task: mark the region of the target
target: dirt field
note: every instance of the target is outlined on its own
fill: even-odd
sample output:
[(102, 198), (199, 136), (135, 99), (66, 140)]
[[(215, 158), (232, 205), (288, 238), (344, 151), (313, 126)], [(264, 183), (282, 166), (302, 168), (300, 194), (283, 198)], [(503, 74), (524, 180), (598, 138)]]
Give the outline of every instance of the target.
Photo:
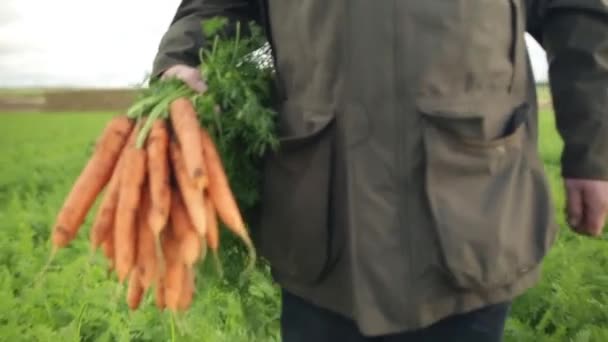
[(131, 104), (136, 94), (136, 89), (123, 89), (4, 89), (0, 89), (0, 112), (35, 112), (42, 113), (46, 112), (95, 111), (118, 111), (123, 110)]
[[(136, 94), (136, 90), (132, 88), (114, 89), (0, 89), (0, 113), (7, 112), (35, 112), (39, 113), (58, 112), (108, 111), (118, 111), (125, 110), (132, 102)], [(540, 108), (550, 108), (552, 104), (548, 87), (544, 85), (538, 85), (538, 100)]]

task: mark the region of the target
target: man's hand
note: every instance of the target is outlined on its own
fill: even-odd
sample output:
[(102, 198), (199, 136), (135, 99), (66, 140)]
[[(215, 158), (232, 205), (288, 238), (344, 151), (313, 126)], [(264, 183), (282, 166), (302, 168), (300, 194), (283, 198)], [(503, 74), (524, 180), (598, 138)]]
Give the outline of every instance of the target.
[(606, 223), (606, 218), (608, 214), (608, 181), (591, 180), (581, 179), (566, 179), (565, 183), (567, 194), (567, 208), (568, 222), (572, 229), (580, 234), (592, 236), (596, 237), (602, 234), (603, 228)]
[(200, 93), (206, 92), (207, 86), (201, 76), (199, 69), (187, 65), (179, 64), (171, 67), (164, 71), (160, 79), (167, 79), (165, 78), (175, 77), (181, 80), (186, 83), (189, 87)]

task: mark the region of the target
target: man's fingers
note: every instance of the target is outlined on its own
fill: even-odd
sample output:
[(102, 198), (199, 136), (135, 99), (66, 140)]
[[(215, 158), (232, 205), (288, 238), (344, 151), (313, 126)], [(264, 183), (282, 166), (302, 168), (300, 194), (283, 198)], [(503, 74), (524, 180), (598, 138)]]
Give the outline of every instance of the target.
[(200, 93), (204, 93), (207, 89), (206, 83), (199, 79), (193, 79), (195, 80), (189, 79), (185, 79), (187, 80), (183, 80), (186, 84), (194, 90)]
[(160, 78), (164, 80), (172, 77), (178, 77), (179, 79), (178, 73), (179, 75), (180, 68), (174, 67), (172, 67), (163, 72)]
[(567, 192), (567, 215), (568, 223), (573, 230), (574, 228), (576, 231), (583, 220), (584, 211), (583, 200), (583, 192), (581, 187), (572, 186), (567, 184), (566, 188)]
[(583, 191), (583, 202), (585, 215), (584, 216), (581, 228), (585, 233), (593, 236), (597, 236), (601, 235), (606, 219), (608, 212), (607, 205), (604, 200), (593, 191)]
[(179, 79), (195, 90), (199, 90), (195, 88), (200, 86), (199, 82), (202, 83), (202, 81), (196, 78), (196, 75), (188, 69), (181, 68), (174, 70), (171, 74), (170, 72), (169, 76), (178, 78)]
[(591, 207), (587, 212), (583, 226), (584, 231), (588, 234), (593, 236), (597, 236), (601, 235), (603, 228), (607, 215), (606, 211), (596, 207)]
[(593, 236), (598, 236), (602, 233), (608, 214), (608, 181), (581, 179), (566, 179), (567, 201), (568, 221), (571, 227), (576, 231), (581, 234)]
[(169, 78), (174, 77), (179, 79), (185, 83), (192, 89), (197, 92), (202, 93), (206, 91), (207, 87), (206, 83), (202, 79), (200, 74), (197, 68), (192, 67), (184, 65), (176, 65), (169, 68), (162, 74), (161, 79), (165, 79)]

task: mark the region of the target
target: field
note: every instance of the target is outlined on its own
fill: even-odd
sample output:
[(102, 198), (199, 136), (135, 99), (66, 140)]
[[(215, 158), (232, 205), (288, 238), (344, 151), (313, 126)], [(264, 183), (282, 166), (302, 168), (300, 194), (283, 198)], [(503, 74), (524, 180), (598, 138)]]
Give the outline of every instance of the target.
[[(85, 114), (66, 113), (29, 114), (3, 113), (0, 119), (0, 341), (231, 341), (278, 341), (279, 296), (278, 289), (270, 280), (268, 268), (262, 266), (254, 273), (250, 282), (236, 286), (236, 280), (243, 264), (242, 253), (235, 242), (222, 255), (227, 278), (220, 282), (210, 264), (199, 270), (199, 290), (195, 304), (187, 314), (176, 316), (157, 312), (150, 297), (146, 299), (142, 310), (133, 313), (128, 311), (124, 299), (124, 290), (118, 287), (113, 279), (107, 277), (105, 264), (100, 255), (89, 255), (87, 240), (89, 218), (77, 241), (69, 248), (60, 253), (47, 274), (36, 277), (46, 262), (49, 251), (48, 237), (50, 227), (66, 193), (90, 152), (94, 139), (111, 114), (90, 112)], [(516, 301), (507, 326), (506, 341), (576, 341), (608, 341), (608, 252), (605, 240), (593, 240), (573, 235), (563, 224), (564, 195), (559, 174), (560, 139), (555, 130), (554, 118), (548, 106), (544, 106), (540, 120), (541, 134), (540, 149), (551, 181), (559, 221), (563, 228), (558, 241), (545, 262), (542, 282)]]

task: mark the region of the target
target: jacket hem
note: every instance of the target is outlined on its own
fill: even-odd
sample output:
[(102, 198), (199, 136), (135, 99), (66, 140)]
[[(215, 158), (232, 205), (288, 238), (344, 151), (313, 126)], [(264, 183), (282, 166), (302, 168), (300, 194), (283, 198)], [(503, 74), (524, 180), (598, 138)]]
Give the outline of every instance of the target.
[[(385, 317), (381, 320), (385, 322), (365, 322), (353, 316), (352, 309), (336, 303), (336, 294), (320, 294), (318, 290), (297, 284), (284, 279), (276, 279), (280, 286), (286, 290), (302, 298), (311, 304), (338, 314), (347, 319), (353, 320), (359, 328), (362, 335), (369, 337), (377, 337), (414, 331), (427, 328), (440, 321), (454, 315), (464, 314), (491, 305), (512, 301), (537, 284), (540, 272), (538, 267), (525, 274), (508, 286), (486, 291), (482, 291), (450, 293), (444, 295), (431, 298), (422, 303), (417, 303), (415, 312), (407, 312), (408, 308), (404, 308), (402, 319)], [(382, 317), (382, 313), (378, 312), (377, 316)], [(419, 317), (413, 321), (412, 317)]]

